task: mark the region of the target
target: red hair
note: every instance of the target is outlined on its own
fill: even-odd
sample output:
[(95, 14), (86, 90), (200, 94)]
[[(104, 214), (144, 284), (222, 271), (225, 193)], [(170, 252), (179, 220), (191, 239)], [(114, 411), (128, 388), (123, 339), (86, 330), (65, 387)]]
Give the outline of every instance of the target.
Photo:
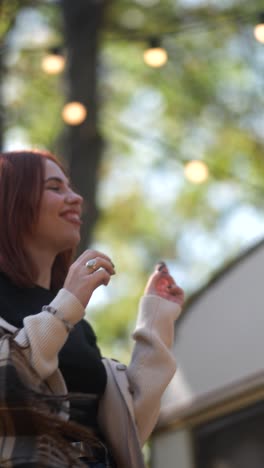
[[(0, 271), (4, 272), (16, 285), (23, 287), (31, 287), (35, 285), (38, 272), (35, 264), (26, 251), (24, 243), (26, 235), (31, 234), (33, 226), (39, 216), (40, 202), (44, 187), (44, 161), (48, 159), (53, 161), (65, 172), (61, 164), (53, 154), (45, 151), (35, 150), (28, 151), (16, 151), (0, 153), (0, 267)], [(51, 283), (51, 288), (56, 291), (63, 285), (69, 266), (73, 257), (73, 249), (57, 254), (52, 270)]]

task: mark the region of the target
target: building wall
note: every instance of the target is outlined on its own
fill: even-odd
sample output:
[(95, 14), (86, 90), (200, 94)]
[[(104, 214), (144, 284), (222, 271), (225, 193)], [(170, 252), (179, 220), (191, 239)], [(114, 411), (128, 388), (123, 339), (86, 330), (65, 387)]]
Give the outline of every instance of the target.
[(176, 410), (196, 398), (244, 379), (263, 370), (264, 354), (264, 245), (240, 261), (206, 289), (184, 314), (182, 319), (176, 327), (176, 336), (174, 350), (177, 362), (178, 369), (164, 397), (164, 404), (172, 405)]
[(151, 455), (151, 468), (194, 468), (193, 457), (193, 453), (192, 442), (190, 434), (188, 430), (180, 430), (176, 431), (172, 431), (168, 433), (163, 433), (153, 439)]
[[(234, 437), (234, 447), (228, 447), (229, 436), (224, 427), (221, 434), (223, 445), (211, 442), (212, 454), (205, 452), (208, 447), (206, 438), (203, 446), (204, 460), (213, 460), (205, 466), (198, 461), (196, 436), (200, 433), (198, 428), (192, 428), (188, 425), (178, 424), (182, 415), (188, 416), (188, 408), (194, 407), (196, 401), (206, 401), (208, 396), (217, 395), (221, 402), (221, 395), (229, 388), (241, 389), (252, 382), (263, 381), (264, 363), (264, 242), (262, 242), (220, 275), (203, 290), (185, 311), (176, 328), (176, 336), (174, 350), (177, 362), (177, 371), (163, 399), (164, 417), (162, 425), (164, 432), (154, 432), (152, 444), (152, 457), (151, 468), (216, 468), (223, 467), (242, 468), (241, 460), (251, 461), (249, 466), (243, 465), (243, 468), (259, 468), (263, 460), (264, 435), (260, 441), (253, 437), (253, 429), (244, 435), (245, 443), (241, 444), (241, 436)], [(252, 415), (251, 426), (263, 424), (263, 417), (260, 422)], [(231, 410), (228, 416), (234, 422), (237, 409)], [(175, 423), (179, 430), (166, 430), (166, 424), (171, 426)], [(241, 426), (238, 421), (238, 436)], [(245, 428), (250, 426), (244, 421)], [(226, 453), (226, 460), (221, 456)], [(216, 441), (213, 434), (211, 440)], [(239, 464), (233, 460), (240, 460)]]

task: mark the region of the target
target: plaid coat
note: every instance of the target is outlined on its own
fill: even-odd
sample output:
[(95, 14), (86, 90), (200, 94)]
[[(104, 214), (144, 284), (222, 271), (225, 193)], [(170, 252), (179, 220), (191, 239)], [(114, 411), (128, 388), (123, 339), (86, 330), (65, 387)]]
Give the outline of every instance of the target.
[(20, 347), (13, 339), (13, 334), (0, 327), (0, 467), (5, 468), (21, 467), (28, 468), (52, 468), (81, 467), (86, 466), (77, 458), (77, 454), (70, 443), (66, 443), (64, 437), (57, 437), (58, 429), (59, 413), (66, 412), (65, 396), (55, 398), (48, 384), (42, 381), (29, 363)]

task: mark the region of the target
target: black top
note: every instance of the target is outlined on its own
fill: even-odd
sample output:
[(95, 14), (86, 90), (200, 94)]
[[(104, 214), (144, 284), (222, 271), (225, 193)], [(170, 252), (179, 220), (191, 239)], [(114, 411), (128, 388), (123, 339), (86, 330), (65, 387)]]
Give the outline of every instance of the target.
[[(64, 378), (69, 392), (80, 392), (84, 393), (95, 394), (99, 397), (103, 394), (106, 384), (106, 372), (101, 360), (101, 355), (96, 343), (96, 337), (92, 328), (88, 322), (81, 320), (70, 333), (66, 342), (59, 354), (59, 366)], [(52, 291), (38, 286), (30, 288), (22, 288), (18, 287), (11, 282), (7, 276), (0, 272), (0, 316), (11, 324), (19, 328), (23, 327), (23, 320), (26, 316), (36, 314), (40, 312), (43, 305), (48, 305), (53, 299), (55, 295)], [(97, 405), (89, 403), (87, 403), (87, 411), (83, 411), (84, 403), (78, 405), (76, 402), (71, 404), (71, 417), (75, 420), (96, 428), (96, 421)]]

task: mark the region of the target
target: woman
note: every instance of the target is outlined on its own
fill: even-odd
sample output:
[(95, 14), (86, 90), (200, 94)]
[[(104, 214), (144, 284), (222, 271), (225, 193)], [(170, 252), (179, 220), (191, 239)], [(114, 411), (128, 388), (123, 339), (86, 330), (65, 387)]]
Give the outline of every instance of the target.
[(85, 466), (96, 467), (139, 468), (144, 466), (141, 449), (157, 421), (161, 396), (176, 370), (171, 348), (173, 342), (174, 320), (179, 316), (183, 300), (183, 291), (176, 285), (165, 264), (161, 263), (150, 277), (140, 304), (138, 320), (133, 337), (136, 342), (129, 367), (114, 361), (102, 359), (93, 330), (84, 318), (84, 312), (95, 289), (102, 284), (107, 286), (116, 269), (107, 255), (94, 250), (86, 250), (72, 263), (73, 253), (80, 240), (82, 197), (75, 193), (62, 166), (52, 154), (38, 151), (0, 153), (0, 325), (2, 333), (0, 344), (0, 359), (11, 372), (0, 373), (2, 393), (1, 417), (5, 424), (0, 425), (0, 466), (51, 467)]

